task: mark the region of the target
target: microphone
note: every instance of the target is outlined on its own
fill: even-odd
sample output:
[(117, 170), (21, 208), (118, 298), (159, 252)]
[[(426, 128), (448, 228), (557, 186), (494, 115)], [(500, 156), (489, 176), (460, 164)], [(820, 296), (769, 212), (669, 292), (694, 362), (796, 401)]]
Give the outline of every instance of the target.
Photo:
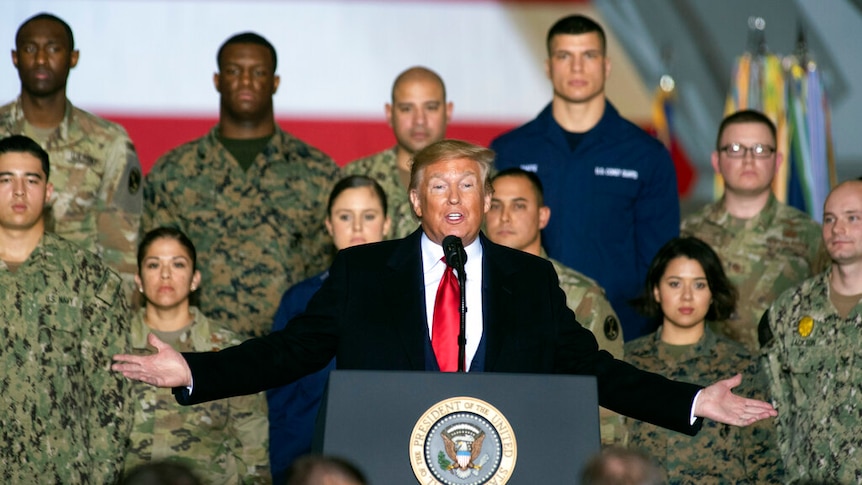
[(464, 267), (467, 257), (460, 237), (449, 235), (444, 238), (442, 243), (446, 264), (450, 267), (457, 270), (457, 274), (460, 288), (460, 331), (458, 339), (459, 350), (458, 367), (458, 372), (465, 372), (466, 368), (466, 294), (465, 290), (466, 276)]
[(450, 235), (444, 238), (442, 244), (447, 265), (458, 270), (459, 278), (463, 273), (463, 268), (467, 258), (461, 239), (456, 236)]

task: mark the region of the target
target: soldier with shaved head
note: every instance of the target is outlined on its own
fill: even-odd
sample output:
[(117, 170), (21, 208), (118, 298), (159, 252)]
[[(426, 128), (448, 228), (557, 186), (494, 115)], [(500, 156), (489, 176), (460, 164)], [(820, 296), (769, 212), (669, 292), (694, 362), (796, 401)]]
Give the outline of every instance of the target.
[(822, 230), (823, 243), (832, 263), (831, 268), (782, 293), (761, 319), (758, 334), (778, 411), (779, 446), (787, 468), (787, 483), (860, 483), (862, 466), (862, 436), (859, 432), (862, 412), (859, 395), (862, 384), (862, 374), (859, 370), (860, 346), (862, 339), (862, 180), (846, 181), (833, 189), (825, 203)]
[(396, 146), (355, 161), (344, 167), (344, 174), (366, 175), (376, 179), (385, 190), (391, 211), (391, 238), (401, 238), (415, 231), (419, 224), (411, 209), (407, 188), (409, 180), (411, 160), (414, 154), (427, 146), (444, 138), (448, 122), (452, 114), (453, 104), (446, 101), (446, 92), (442, 77), (426, 67), (416, 66), (403, 71), (396, 79), (392, 87), (391, 102), (385, 105), (386, 116), (396, 138)]

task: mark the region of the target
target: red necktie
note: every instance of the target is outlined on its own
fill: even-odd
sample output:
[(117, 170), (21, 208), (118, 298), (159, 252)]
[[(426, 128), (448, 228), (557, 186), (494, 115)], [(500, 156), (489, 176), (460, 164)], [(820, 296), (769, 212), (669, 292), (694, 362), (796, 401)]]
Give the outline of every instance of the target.
[(460, 290), (457, 279), (452, 268), (447, 265), (440, 282), (436, 296), (434, 310), (432, 326), (432, 345), (440, 370), (444, 372), (456, 372), (458, 368), (458, 356), (459, 350), (457, 341), (460, 329)]

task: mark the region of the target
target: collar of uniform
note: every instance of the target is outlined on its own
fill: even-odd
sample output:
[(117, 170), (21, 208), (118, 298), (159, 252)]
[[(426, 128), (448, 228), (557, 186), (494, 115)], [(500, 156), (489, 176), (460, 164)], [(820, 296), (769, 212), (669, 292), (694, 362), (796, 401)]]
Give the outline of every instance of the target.
[[(833, 314), (838, 315), (838, 311), (831, 299), (831, 294), (833, 291), (831, 284), (831, 275), (834, 267), (831, 264), (824, 272), (819, 275), (804, 282), (803, 285), (817, 286), (819, 283), (821, 294), (809, 296), (811, 300), (829, 301), (828, 314)], [(845, 321), (857, 320), (857, 315), (862, 314), (862, 299), (851, 309)], [(817, 315), (811, 315), (817, 320)]]
[(765, 229), (770, 228), (777, 213), (778, 205), (778, 201), (772, 192), (770, 192), (769, 197), (765, 206), (755, 218), (753, 218), (754, 222), (760, 226), (760, 228)]
[[(395, 146), (382, 152), (382, 164), (387, 167), (391, 167), (391, 183), (396, 185), (399, 194), (402, 192), (409, 192), (409, 189), (405, 191), (401, 188), (401, 182), (399, 172), (399, 168), (397, 165), (397, 146)], [(392, 202), (393, 196), (387, 193), (387, 195), (390, 199), (390, 203), (389, 207), (391, 212), (393, 207)], [(386, 187), (384, 184), (384, 190)]]
[[(615, 126), (620, 116), (617, 110), (609, 100), (605, 99), (605, 107), (602, 115), (598, 122), (591, 128), (584, 133), (586, 139), (595, 136), (607, 137), (611, 138), (618, 135)], [(553, 114), (552, 103), (549, 103), (539, 116), (543, 121), (545, 126), (543, 128), (545, 133), (551, 133), (551, 129), (556, 130), (563, 140), (565, 131), (559, 123), (554, 119)]]
[[(285, 145), (296, 139), (288, 133), (282, 130), (276, 122), (273, 134), (262, 153), (267, 164), (282, 160), (286, 162), (289, 160), (283, 155)], [(213, 148), (217, 147), (227, 153), (238, 167), (238, 164), (218, 139), (219, 124), (216, 124), (205, 136), (201, 138), (197, 147), (199, 160), (207, 160), (209, 165), (212, 157)], [(256, 159), (251, 165), (256, 166)], [(207, 170), (213, 168), (208, 165)]]
[[(212, 127), (204, 138), (209, 144), (214, 145), (220, 144), (218, 139), (219, 131), (220, 124), (218, 123)], [(272, 142), (279, 144), (283, 141), (281, 137), (285, 135), (289, 137), (290, 135), (282, 130), (277, 123), (274, 126), (274, 130), (272, 138)]]
[[(70, 132), (70, 127), (76, 126), (72, 121), (74, 111), (73, 106), (67, 98), (64, 116), (58, 127), (52, 135), (49, 141), (53, 142), (54, 139), (65, 140), (73, 140), (79, 138), (83, 138), (85, 134), (76, 132)], [(28, 124), (21, 103), (20, 94), (13, 107), (13, 118), (17, 127), (17, 131), (24, 132), (24, 125)]]
[[(55, 252), (63, 249), (60, 242), (60, 238), (53, 233), (45, 232), (33, 250), (24, 262), (19, 266), (18, 273), (23, 274), (22, 270), (33, 265), (38, 265), (36, 271), (41, 272), (61, 272), (66, 270), (59, 264), (60, 259), (55, 256)], [(73, 247), (77, 250), (77, 245)]]
[[(809, 300), (827, 301), (829, 305), (824, 308), (828, 308), (828, 314), (839, 314), (831, 299), (831, 293), (834, 291), (831, 282), (831, 277), (834, 265), (830, 264), (825, 271), (811, 279), (805, 280), (802, 284), (803, 289), (796, 292), (808, 293), (812, 287), (818, 290), (818, 294), (809, 293)], [(848, 315), (848, 319), (855, 317), (856, 313), (856, 306)], [(795, 321), (793, 324), (796, 325)]]
[[(758, 228), (763, 230), (770, 228), (773, 220), (777, 211), (777, 200), (774, 195), (770, 192), (769, 197), (765, 206), (758, 214), (747, 221), (745, 225), (747, 230)], [(716, 225), (723, 227), (728, 226), (730, 220), (733, 216), (726, 210), (724, 204), (725, 200), (724, 195), (721, 199), (708, 206), (706, 216), (706, 220)]]
[[(207, 343), (210, 341), (211, 332), (209, 320), (203, 315), (197, 307), (190, 306), (189, 310), (192, 315), (192, 323), (189, 328), (190, 338), (192, 348), (196, 350), (208, 350), (211, 345)], [(151, 332), (145, 322), (144, 316), (146, 312), (146, 308), (141, 308), (133, 317), (131, 327), (131, 344), (133, 349), (143, 349), (147, 348), (147, 335)]]
[(599, 134), (604, 137), (613, 137), (618, 131), (615, 129), (616, 121), (620, 116), (617, 110), (609, 100), (605, 99), (605, 107), (602, 115), (598, 122), (590, 131)]
[(674, 359), (667, 351), (667, 346), (670, 344), (665, 344), (661, 339), (662, 326), (654, 333), (653, 342), (656, 348), (656, 354), (658, 358), (665, 362), (683, 362), (703, 356), (707, 351), (711, 352), (716, 347), (716, 337), (709, 327), (708, 323), (704, 321), (704, 333), (699, 340), (678, 358)]

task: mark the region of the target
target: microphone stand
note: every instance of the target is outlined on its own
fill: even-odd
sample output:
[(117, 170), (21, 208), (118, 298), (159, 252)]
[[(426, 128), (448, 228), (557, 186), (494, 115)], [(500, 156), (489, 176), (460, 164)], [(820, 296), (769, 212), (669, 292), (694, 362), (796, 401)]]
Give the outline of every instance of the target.
[(467, 309), (466, 304), (466, 293), (465, 288), (466, 280), (466, 276), (464, 268), (465, 264), (464, 252), (463, 248), (459, 248), (458, 255), (458, 277), (460, 288), (460, 331), (458, 339), (459, 350), (458, 365), (458, 372), (466, 372), (466, 313)]
[(457, 270), (458, 279), (460, 288), (460, 305), (459, 309), (460, 317), (460, 330), (458, 338), (459, 353), (458, 356), (458, 372), (466, 372), (466, 311), (467, 313), (465, 288), (466, 282), (465, 263), (467, 258), (462, 242), (458, 237), (450, 235), (443, 239), (443, 247), (447, 264)]

